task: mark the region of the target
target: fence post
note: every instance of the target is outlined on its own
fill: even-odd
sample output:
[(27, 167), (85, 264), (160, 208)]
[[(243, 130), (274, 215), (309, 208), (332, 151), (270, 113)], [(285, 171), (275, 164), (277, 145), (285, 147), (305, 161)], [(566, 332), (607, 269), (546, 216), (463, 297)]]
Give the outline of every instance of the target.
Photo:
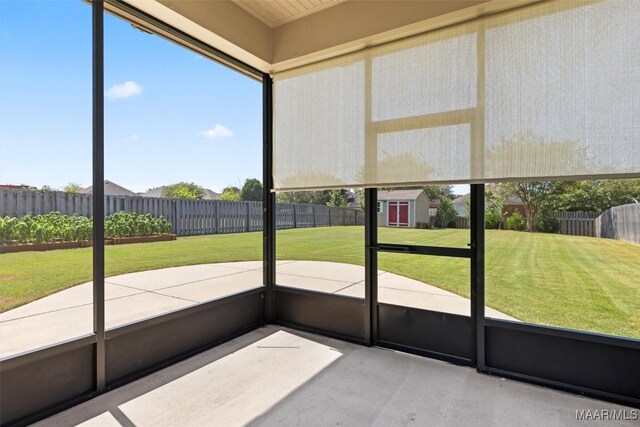
[(246, 220), (245, 231), (248, 232), (250, 231), (250, 201), (245, 201), (246, 209)]
[(219, 229), (218, 210), (218, 206), (219, 202), (218, 200), (214, 200), (214, 234), (218, 234), (219, 233)]
[(55, 210), (63, 214), (66, 214), (66, 212), (64, 208), (63, 209), (64, 203), (63, 195), (59, 192), (56, 191), (54, 194), (55, 196)]
[(174, 232), (177, 236), (181, 234), (180, 226), (180, 222), (178, 204), (178, 199), (174, 199), (170, 202), (172, 203), (174, 222)]
[(297, 228), (297, 213), (296, 206), (297, 205), (293, 204), (293, 228)]
[(317, 225), (316, 222), (316, 212), (315, 205), (310, 206), (312, 207), (313, 225), (314, 229)]

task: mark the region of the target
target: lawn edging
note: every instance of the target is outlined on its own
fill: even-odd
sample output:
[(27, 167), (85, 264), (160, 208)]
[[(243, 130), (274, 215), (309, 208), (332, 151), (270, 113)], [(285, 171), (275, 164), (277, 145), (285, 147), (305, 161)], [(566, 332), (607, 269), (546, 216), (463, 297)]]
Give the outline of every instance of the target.
[[(64, 242), (35, 243), (4, 245), (0, 246), (0, 254), (30, 251), (45, 251), (63, 249), (84, 248), (93, 246), (93, 240), (82, 240), (84, 241)], [(164, 235), (142, 236), (115, 238), (109, 238), (105, 239), (105, 245), (117, 245), (139, 243), (159, 242), (177, 240), (177, 234), (162, 234)]]

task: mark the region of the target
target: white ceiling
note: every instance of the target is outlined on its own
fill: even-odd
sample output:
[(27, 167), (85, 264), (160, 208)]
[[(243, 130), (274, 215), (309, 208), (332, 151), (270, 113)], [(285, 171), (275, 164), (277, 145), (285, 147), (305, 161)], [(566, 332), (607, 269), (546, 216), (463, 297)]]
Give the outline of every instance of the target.
[(266, 24), (273, 28), (298, 19), (308, 15), (338, 4), (348, 0), (231, 0), (236, 4)]
[[(204, 43), (264, 73), (275, 73), (317, 62), (461, 22), (543, 0), (256, 0), (124, 0), (133, 7)], [(179, 43), (195, 48), (161, 27), (150, 29)], [(247, 71), (229, 62), (229, 65), (243, 72)], [(118, 14), (118, 9), (107, 2)], [(124, 14), (127, 19), (137, 20)], [(145, 28), (144, 20), (139, 20)]]

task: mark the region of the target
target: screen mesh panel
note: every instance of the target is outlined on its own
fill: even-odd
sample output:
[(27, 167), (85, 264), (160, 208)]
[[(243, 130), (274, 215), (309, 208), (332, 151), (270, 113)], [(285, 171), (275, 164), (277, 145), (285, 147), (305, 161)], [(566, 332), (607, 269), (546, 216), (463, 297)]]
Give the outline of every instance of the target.
[(413, 184), (498, 182), (496, 181), (640, 176), (640, 9), (636, 0), (546, 2), (469, 22), (274, 75), (274, 169), (276, 191), (342, 187), (380, 187)]

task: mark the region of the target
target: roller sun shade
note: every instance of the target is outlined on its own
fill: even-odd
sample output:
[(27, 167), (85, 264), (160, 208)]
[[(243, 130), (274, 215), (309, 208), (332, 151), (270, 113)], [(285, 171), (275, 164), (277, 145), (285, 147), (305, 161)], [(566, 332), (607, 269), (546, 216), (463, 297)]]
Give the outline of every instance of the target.
[(443, 29), (274, 75), (274, 178), (276, 191), (354, 187), (383, 187), (417, 184), (497, 182), (501, 181), (640, 176), (640, 8), (637, 0), (569, 1), (546, 2)]

